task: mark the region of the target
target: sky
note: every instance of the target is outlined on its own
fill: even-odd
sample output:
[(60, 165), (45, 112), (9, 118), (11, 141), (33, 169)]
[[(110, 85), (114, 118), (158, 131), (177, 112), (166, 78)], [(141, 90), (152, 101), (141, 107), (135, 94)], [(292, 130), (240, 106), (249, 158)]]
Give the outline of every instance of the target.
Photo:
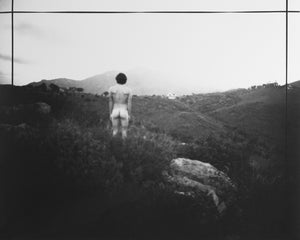
[[(15, 14), (15, 85), (23, 85), (33, 81), (64, 77), (79, 80), (98, 74), (113, 70), (125, 72), (134, 69), (147, 69), (164, 76), (164, 81), (174, 81), (178, 84), (195, 86), (195, 92), (201, 92), (220, 91), (272, 82), (285, 83), (285, 14), (148, 14), (139, 13), (131, 14)], [(87, 0), (83, 1), (69, 0), (15, 0), (15, 10), (22, 10), (149, 10), (285, 10), (285, 0), (230, 0), (226, 1), (220, 0), (201, 1), (191, 0), (180, 1), (176, 0), (128, 1), (114, 0)], [(290, 14), (289, 38), (289, 82), (300, 80), (300, 29), (300, 14)], [(0, 14), (0, 83), (10, 83), (11, 31), (10, 14)], [(10, 1), (0, 0), (0, 11), (8, 10), (10, 6)], [(297, 11), (300, 6), (297, 0), (290, 0), (290, 7)]]

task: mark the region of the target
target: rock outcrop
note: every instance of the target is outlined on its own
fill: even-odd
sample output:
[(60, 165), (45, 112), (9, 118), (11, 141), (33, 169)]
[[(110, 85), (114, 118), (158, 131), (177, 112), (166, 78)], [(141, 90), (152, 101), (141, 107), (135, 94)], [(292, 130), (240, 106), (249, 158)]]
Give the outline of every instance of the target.
[(164, 176), (167, 182), (174, 184), (176, 187), (176, 193), (197, 198), (197, 196), (205, 194), (210, 196), (217, 209), (220, 214), (224, 213), (228, 206), (232, 205), (234, 203), (236, 196), (236, 187), (229, 177), (224, 173), (215, 168), (211, 164), (202, 162), (197, 160), (193, 160), (182, 158), (178, 158), (171, 161), (170, 167), (168, 171), (164, 172)]

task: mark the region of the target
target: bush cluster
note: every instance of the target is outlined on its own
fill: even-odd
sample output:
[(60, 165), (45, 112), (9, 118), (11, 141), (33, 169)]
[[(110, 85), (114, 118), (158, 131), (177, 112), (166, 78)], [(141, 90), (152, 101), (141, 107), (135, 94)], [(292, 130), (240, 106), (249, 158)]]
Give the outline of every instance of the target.
[(119, 137), (112, 137), (110, 131), (106, 128), (98, 127), (84, 128), (74, 121), (70, 120), (63, 120), (65, 121), (56, 122), (51, 125), (45, 137), (47, 152), (51, 153), (54, 164), (61, 175), (66, 177), (74, 183), (74, 184), (103, 187), (107, 189), (120, 186), (125, 183), (143, 184), (148, 181), (160, 181), (161, 173), (175, 155), (175, 142), (164, 134), (153, 134), (145, 130), (134, 127), (130, 130), (129, 137), (124, 141)]

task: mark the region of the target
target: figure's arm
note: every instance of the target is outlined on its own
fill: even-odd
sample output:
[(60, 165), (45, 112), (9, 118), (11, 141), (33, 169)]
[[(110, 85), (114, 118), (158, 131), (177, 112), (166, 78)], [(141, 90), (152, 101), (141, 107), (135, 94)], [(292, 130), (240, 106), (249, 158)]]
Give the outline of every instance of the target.
[(132, 101), (132, 92), (130, 92), (128, 98), (128, 113), (131, 118)]
[(113, 107), (113, 99), (112, 94), (113, 93), (109, 92), (109, 117), (111, 115)]

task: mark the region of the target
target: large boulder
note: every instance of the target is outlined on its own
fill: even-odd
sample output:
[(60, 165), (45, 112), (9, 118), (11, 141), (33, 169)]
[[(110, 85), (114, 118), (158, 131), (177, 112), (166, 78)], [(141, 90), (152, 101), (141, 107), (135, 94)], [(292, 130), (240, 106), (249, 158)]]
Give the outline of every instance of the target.
[(236, 199), (236, 186), (226, 174), (212, 166), (211, 164), (202, 162), (197, 160), (192, 160), (184, 158), (178, 158), (171, 161), (170, 165), (169, 170), (164, 172), (164, 176), (167, 182), (175, 185), (176, 193), (195, 198), (204, 194), (210, 196), (219, 213), (223, 214), (227, 208), (233, 204)]

